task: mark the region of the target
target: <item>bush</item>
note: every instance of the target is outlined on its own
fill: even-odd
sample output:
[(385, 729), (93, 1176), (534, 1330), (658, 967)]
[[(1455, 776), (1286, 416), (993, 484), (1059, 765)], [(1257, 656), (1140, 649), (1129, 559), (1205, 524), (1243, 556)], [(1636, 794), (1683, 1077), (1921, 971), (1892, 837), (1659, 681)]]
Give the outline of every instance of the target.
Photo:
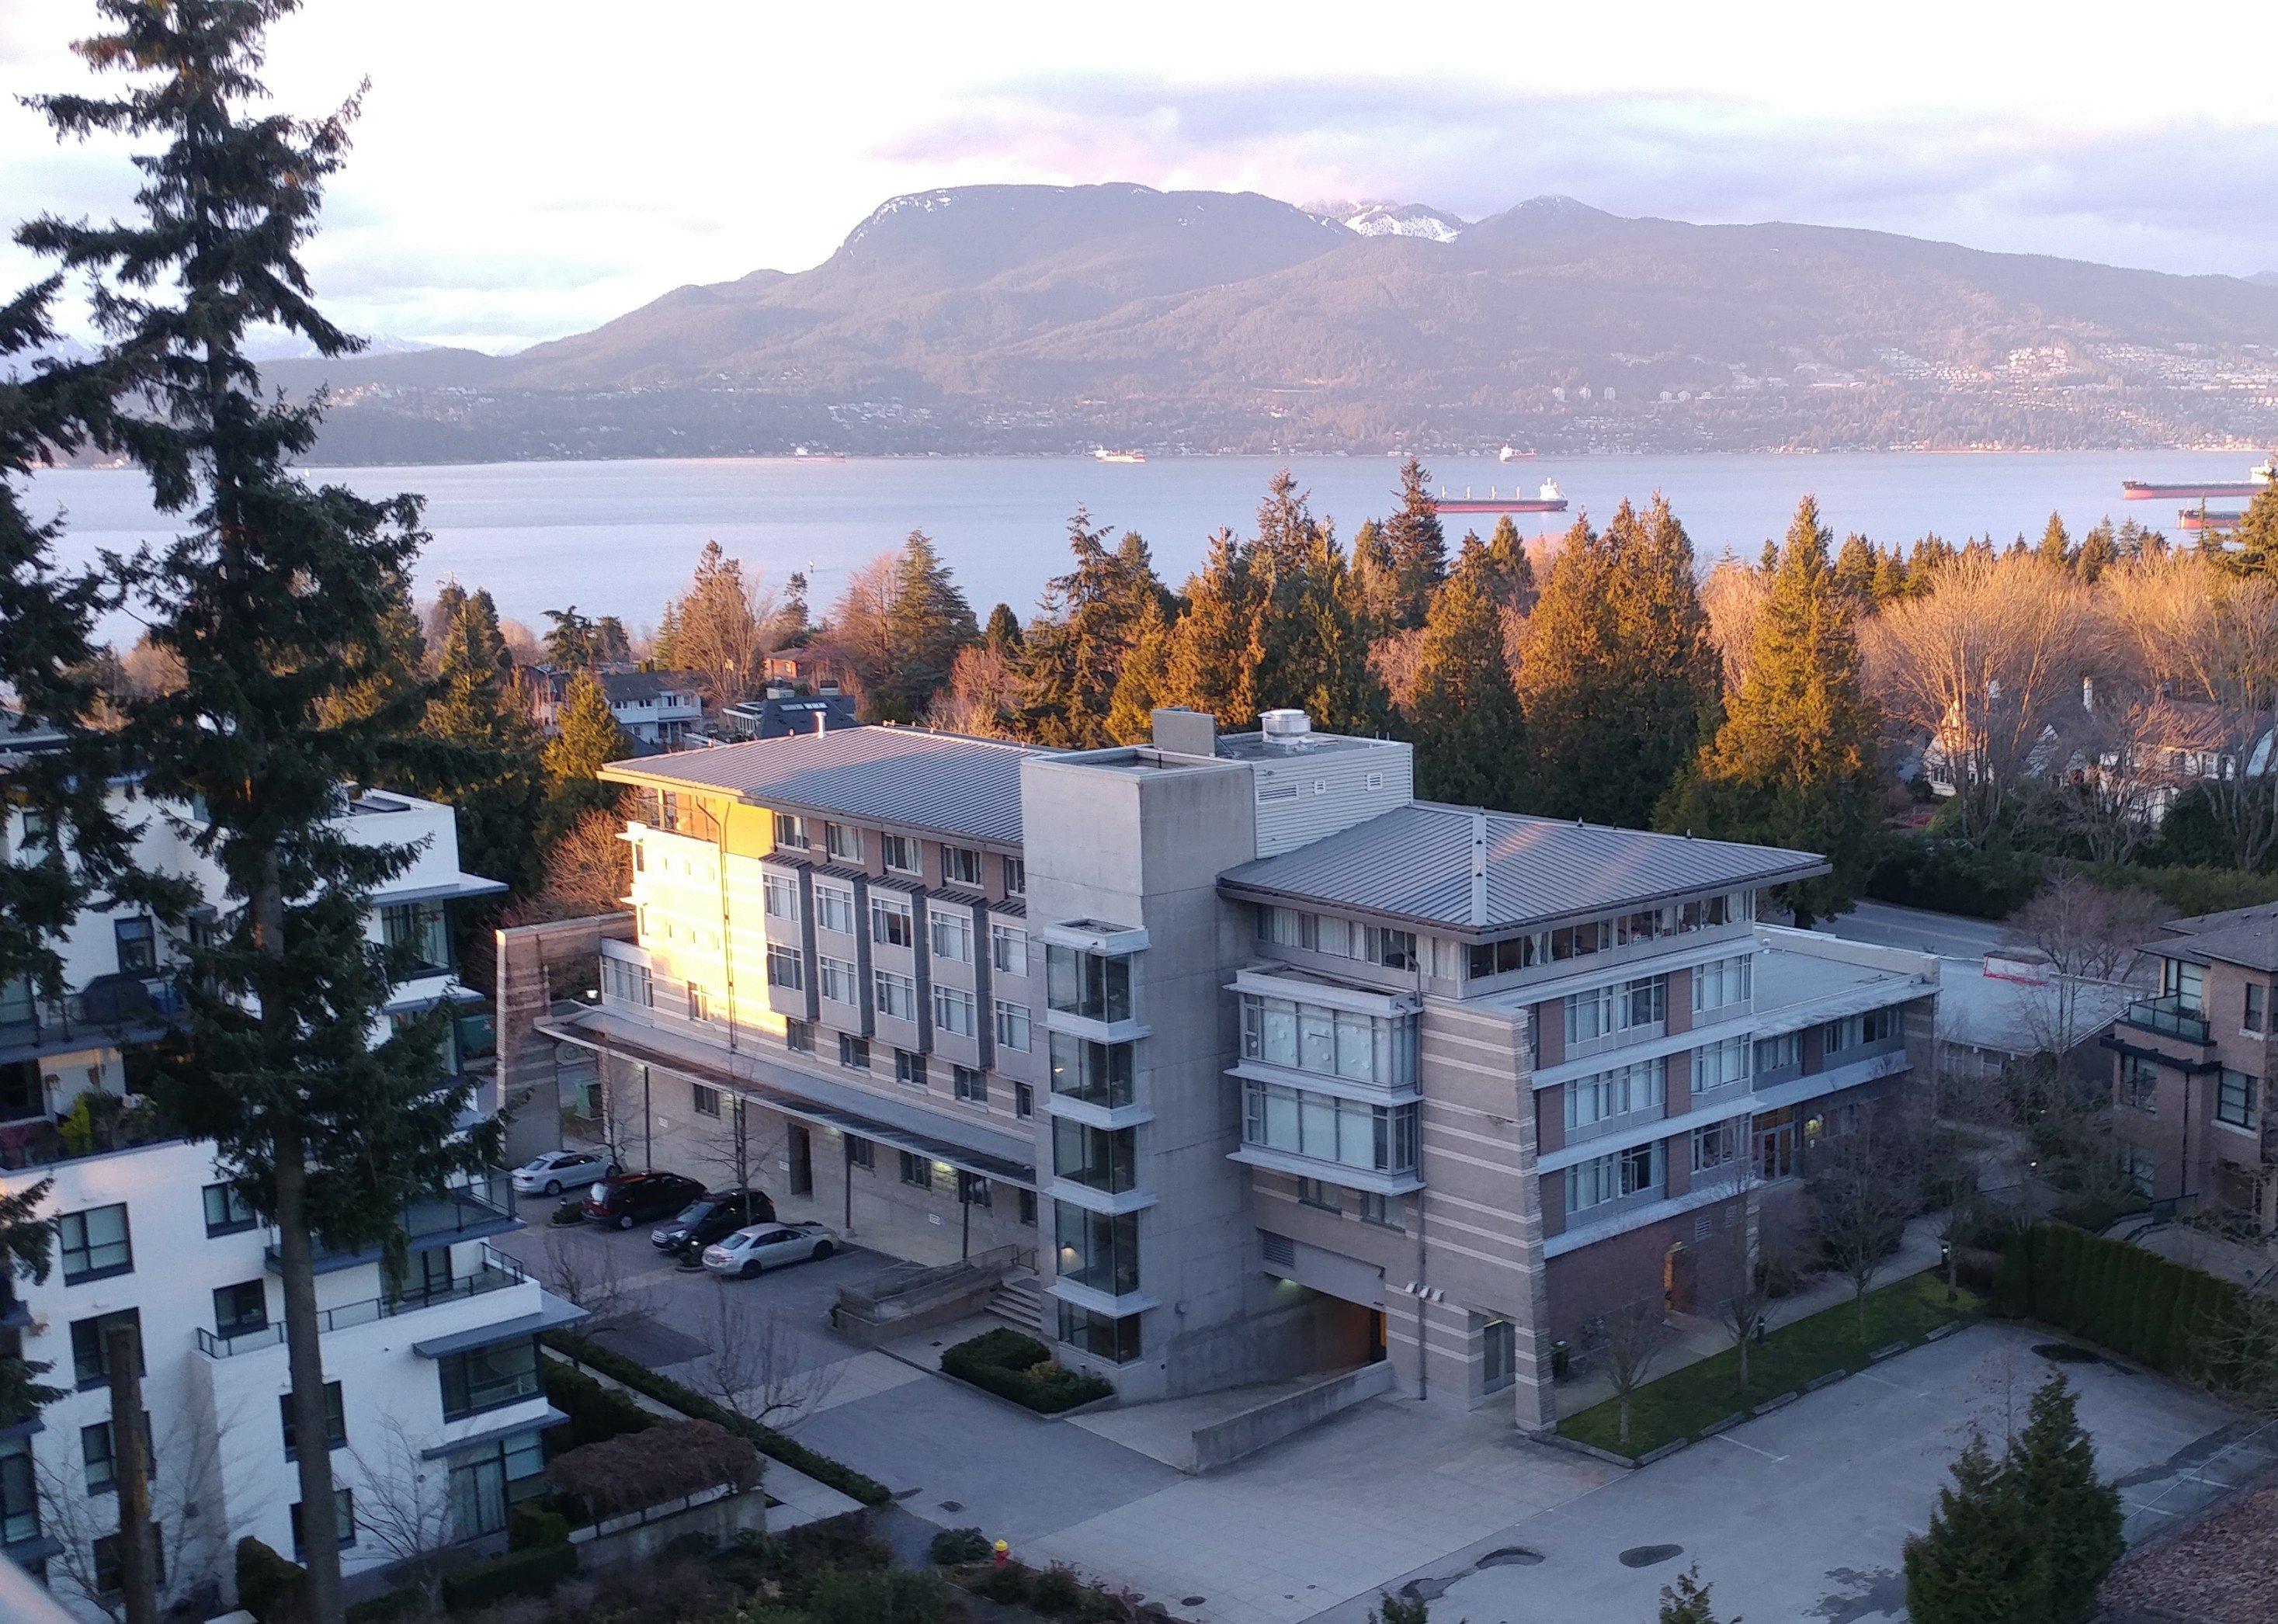
[(929, 1554), (931, 1561), (941, 1566), (956, 1566), (980, 1561), (990, 1554), (992, 1544), (977, 1527), (941, 1529), (931, 1539)]
[(569, 1417), (567, 1426), (559, 1430), (562, 1451), (646, 1430), (657, 1419), (626, 1394), (607, 1387), (564, 1361), (548, 1359), (543, 1366), (546, 1398)]
[(770, 1429), (747, 1421), (676, 1381), (611, 1350), (570, 1332), (556, 1330), (541, 1334), (546, 1345), (692, 1418), (709, 1421), (750, 1440), (762, 1453), (864, 1504), (873, 1506), (886, 1504), (893, 1497), (884, 1485)]
[(508, 1527), (509, 1550), (522, 1550), (553, 1544), (569, 1544), (570, 1524), (569, 1518), (559, 1511), (547, 1509), (534, 1502), (516, 1506), (509, 1514)]
[(398, 1620), (414, 1620), (425, 1617), (427, 1603), (424, 1596), (415, 1587), (393, 1591), (348, 1605), (344, 1615), (348, 1624), (398, 1624)]
[(1103, 1378), (1064, 1368), (1051, 1360), (1049, 1349), (1036, 1338), (1008, 1328), (999, 1328), (947, 1348), (940, 1357), (943, 1372), (1010, 1399), (1040, 1414), (1057, 1414), (1112, 1393), (1112, 1386)]
[(1029, 1605), (1036, 1611), (1051, 1615), (1064, 1615), (1076, 1611), (1086, 1599), (1085, 1589), (1072, 1570), (1056, 1563), (1036, 1577), (1029, 1593)]
[(2078, 872), (2099, 888), (2114, 890), (2140, 889), (2151, 892), (2185, 917), (2278, 902), (2278, 876), (2216, 865), (2160, 866), (2105, 864), (2083, 865)]
[(249, 1536), (240, 1540), (235, 1551), (236, 1581), (240, 1605), (261, 1624), (295, 1624), (305, 1616), (307, 1576), (305, 1569), (290, 1561), (260, 1540)]
[(2234, 1313), (2240, 1293), (2236, 1285), (2121, 1241), (2102, 1239), (2059, 1222), (2037, 1223), (2009, 1253), (1994, 1276), (1994, 1311), (2012, 1317), (2028, 1315), (2163, 1372), (2203, 1377), (2203, 1349), (2208, 1337)]
[(939, 1624), (949, 1613), (950, 1592), (938, 1575), (923, 1570), (893, 1569), (873, 1572), (833, 1571), (820, 1576), (801, 1608), (811, 1624)]
[(1018, 1562), (1009, 1562), (1001, 1567), (991, 1567), (972, 1582), (971, 1588), (975, 1593), (987, 1599), (1013, 1605), (1023, 1605), (1028, 1600), (1034, 1574), (1030, 1569)]
[(1963, 840), (1930, 835), (1903, 835), (1889, 838), (1863, 888), (1869, 896), (1892, 903), (1995, 919), (2005, 918), (2041, 889), (2046, 867), (2039, 857), (2000, 843), (1983, 848)]
[(454, 1613), (466, 1612), (521, 1596), (545, 1597), (577, 1570), (577, 1553), (574, 1546), (565, 1544), (535, 1545), (458, 1569), (443, 1576), (442, 1588), (446, 1605)]

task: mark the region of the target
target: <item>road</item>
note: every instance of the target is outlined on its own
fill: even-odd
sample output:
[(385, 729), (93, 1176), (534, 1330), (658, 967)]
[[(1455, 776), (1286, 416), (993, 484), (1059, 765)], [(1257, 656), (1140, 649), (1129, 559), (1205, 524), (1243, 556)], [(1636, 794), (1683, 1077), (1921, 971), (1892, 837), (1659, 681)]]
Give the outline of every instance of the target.
[(2003, 926), (1999, 922), (1862, 900), (1847, 913), (1814, 926), (1819, 932), (1848, 941), (1926, 952), (1959, 958), (1979, 958), (2003, 942)]

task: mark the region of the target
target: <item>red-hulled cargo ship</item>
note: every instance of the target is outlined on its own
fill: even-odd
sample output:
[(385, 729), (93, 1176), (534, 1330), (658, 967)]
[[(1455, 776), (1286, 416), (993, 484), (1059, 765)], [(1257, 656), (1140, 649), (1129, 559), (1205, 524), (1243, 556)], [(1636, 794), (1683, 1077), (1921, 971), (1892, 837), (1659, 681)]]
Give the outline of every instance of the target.
[(1434, 501), (1435, 511), (1442, 515), (1487, 515), (1563, 512), (1569, 507), (1556, 481), (1543, 481), (1536, 496), (1529, 499), (1515, 490), (1507, 497), (1502, 495), (1492, 486), (1487, 498), (1478, 498), (1467, 488), (1463, 497), (1449, 497), (1443, 489)]
[(2249, 469), (2247, 481), (2167, 484), (2130, 480), (2121, 482), (2124, 499), (2179, 499), (2190, 500), (2253, 496), (2278, 483), (2278, 454), (2274, 454), (2259, 466)]

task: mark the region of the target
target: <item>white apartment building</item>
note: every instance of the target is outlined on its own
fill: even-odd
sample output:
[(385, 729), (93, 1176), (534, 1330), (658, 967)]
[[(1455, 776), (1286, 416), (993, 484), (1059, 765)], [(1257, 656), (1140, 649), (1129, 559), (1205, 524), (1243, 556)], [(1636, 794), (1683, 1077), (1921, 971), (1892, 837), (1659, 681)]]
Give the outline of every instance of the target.
[[(163, 1139), (133, 1098), (144, 1046), (165, 1029), (179, 956), (164, 928), (130, 909), (84, 912), (62, 940), (67, 996), (52, 1003), (19, 987), (0, 996), (0, 1191), (51, 1180), (46, 1207), (58, 1220), (48, 1278), (11, 1281), (0, 1313), (0, 1346), (51, 1367), (43, 1380), (65, 1394), (30, 1416), (0, 1418), (0, 1544), (80, 1616), (105, 1617), (90, 1592), (114, 1585), (118, 1514), (104, 1333), (119, 1322), (134, 1325), (141, 1343), (153, 1495), (169, 1599), (227, 1599), (236, 1541), (249, 1535), (291, 1556), (296, 1548), (298, 1483), (284, 1398), (289, 1386), (273, 1236), (222, 1178), (208, 1144)], [(513, 1500), (542, 1490), (540, 1434), (561, 1418), (541, 1394), (535, 1335), (578, 1316), (485, 1241), (522, 1225), (504, 1175), (486, 1175), (412, 1204), (402, 1216), (409, 1264), (391, 1278), (376, 1253), (319, 1255), (317, 1283), (346, 1568), (353, 1574), (394, 1561), (357, 1515), (382, 1496), (446, 1495), (454, 1536), (478, 1540), (500, 1534)], [(413, 865), (373, 897), (369, 934), (417, 949), (422, 965), (390, 998), (390, 1017), (476, 997), (454, 974), (449, 907), (501, 888), (460, 869), (451, 809), (395, 792), (363, 791), (342, 812), (352, 838), (419, 848)], [(200, 877), (218, 902), (218, 881), (164, 814), (120, 789), (145, 865)], [(447, 1068), (479, 1066), (483, 1016), (455, 1021)], [(14, 809), (4, 830), (12, 850), (48, 837)]]

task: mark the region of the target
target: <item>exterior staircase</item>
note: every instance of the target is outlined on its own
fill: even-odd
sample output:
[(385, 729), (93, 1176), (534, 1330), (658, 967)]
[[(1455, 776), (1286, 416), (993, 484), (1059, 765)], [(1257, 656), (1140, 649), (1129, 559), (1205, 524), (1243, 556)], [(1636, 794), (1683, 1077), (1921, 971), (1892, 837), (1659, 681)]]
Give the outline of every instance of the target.
[(1032, 1273), (1008, 1274), (994, 1286), (985, 1304), (985, 1311), (1025, 1333), (1045, 1338), (1044, 1323), (1049, 1304), (1037, 1277)]

